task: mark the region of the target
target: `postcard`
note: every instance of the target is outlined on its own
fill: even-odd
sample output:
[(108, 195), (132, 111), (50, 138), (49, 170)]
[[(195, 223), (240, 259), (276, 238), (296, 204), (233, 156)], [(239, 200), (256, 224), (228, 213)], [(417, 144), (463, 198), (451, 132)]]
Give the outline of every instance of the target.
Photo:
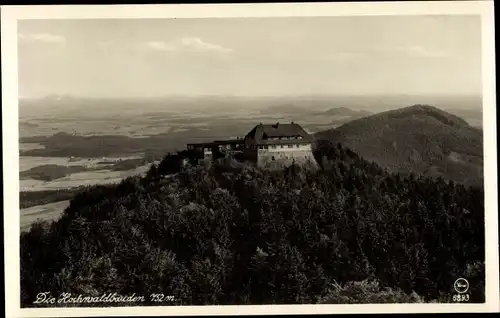
[(6, 306), (6, 317), (205, 315), (259, 315), (264, 314), (497, 312), (499, 308), (498, 221), (493, 1), (170, 5), (2, 6), (2, 91)]

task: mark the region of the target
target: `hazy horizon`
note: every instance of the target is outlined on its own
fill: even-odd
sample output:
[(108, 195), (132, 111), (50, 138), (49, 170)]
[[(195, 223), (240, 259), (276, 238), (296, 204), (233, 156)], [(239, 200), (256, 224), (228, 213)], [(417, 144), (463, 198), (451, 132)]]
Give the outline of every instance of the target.
[(84, 98), (128, 98), (133, 99), (181, 97), (225, 97), (246, 98), (365, 96), (381, 95), (432, 96), (481, 96), (481, 34), (479, 16), (378, 16), (332, 17), (165, 19), (27, 20), (18, 23), (19, 51), (19, 98), (39, 98), (56, 95)]
[(19, 100), (36, 99), (69, 98), (74, 99), (137, 99), (144, 100), (151, 99), (188, 98), (192, 99), (201, 98), (224, 98), (247, 99), (274, 99), (285, 98), (289, 99), (298, 98), (325, 98), (366, 97), (380, 96), (381, 97), (397, 97), (401, 96), (416, 97), (447, 97), (451, 98), (472, 97), (482, 98), (482, 93), (459, 93), (437, 94), (405, 94), (401, 93), (397, 94), (384, 94), (380, 93), (368, 94), (305, 94), (260, 95), (241, 95), (219, 94), (175, 94), (152, 96), (88, 96), (68, 94), (54, 94), (54, 93), (41, 96), (19, 96)]

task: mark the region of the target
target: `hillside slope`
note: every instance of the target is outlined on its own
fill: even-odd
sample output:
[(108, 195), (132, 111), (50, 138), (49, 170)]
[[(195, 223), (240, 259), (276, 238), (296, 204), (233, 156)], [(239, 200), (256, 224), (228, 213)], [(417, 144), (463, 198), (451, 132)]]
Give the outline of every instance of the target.
[[(453, 283), (457, 277), (467, 277), (471, 287), (471, 302), (484, 301), (484, 203), (482, 188), (467, 188), (462, 185), (449, 184), (440, 179), (405, 177), (387, 172), (340, 145), (319, 143), (315, 153), (322, 169), (306, 170), (295, 166), (277, 171), (262, 170), (252, 166), (222, 159), (210, 167), (175, 168), (176, 157), (167, 156), (158, 167), (153, 166), (146, 177), (127, 178), (115, 186), (99, 186), (79, 192), (57, 222), (51, 224), (37, 223), (29, 232), (21, 234), (21, 300), (23, 306), (33, 306), (38, 293), (48, 291), (56, 295), (62, 292), (95, 296), (107, 293), (146, 295), (157, 293), (175, 296), (175, 301), (156, 302), (147, 298), (141, 305), (240, 304), (364, 303), (369, 302), (415, 302), (435, 300), (450, 302)], [(132, 305), (128, 303), (112, 303), (105, 306)]]
[(381, 166), (395, 172), (407, 173), (411, 172), (433, 177), (440, 177), (469, 185), (482, 184), (483, 176), (483, 139), (481, 130), (471, 126), (464, 120), (458, 117), (431, 106), (416, 105), (408, 107), (384, 112), (349, 122), (335, 129), (321, 132), (315, 135), (317, 139), (325, 139), (335, 143), (339, 142), (355, 151), (369, 161), (374, 161)]

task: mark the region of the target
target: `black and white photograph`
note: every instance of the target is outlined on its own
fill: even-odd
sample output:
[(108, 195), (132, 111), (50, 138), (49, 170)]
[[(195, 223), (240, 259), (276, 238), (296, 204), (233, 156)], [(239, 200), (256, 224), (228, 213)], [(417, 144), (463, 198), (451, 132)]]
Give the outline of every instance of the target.
[(76, 308), (106, 308), (111, 313), (179, 313), (178, 308), (198, 308), (196, 314), (237, 305), (279, 307), (287, 304), (291, 314), (306, 304), (310, 314), (321, 304), (334, 314), (338, 305), (355, 312), (372, 305), (387, 313), (403, 304), (423, 313), (448, 303), (447, 312), (499, 310), (497, 193), (493, 18), (493, 3), (486, 1), (461, 1), (419, 6), (404, 3), (360, 4), (350, 13), (348, 4), (284, 4), (264, 5), (184, 5), (130, 6), (96, 6), (56, 8), (2, 8), (2, 40), (14, 45), (2, 51), (3, 130), (4, 150), (4, 227), (7, 243), (16, 241), (6, 252), (6, 278), (18, 286), (8, 291), (18, 313), (34, 316), (54, 315), (60, 308), (67, 315), (78, 315)]

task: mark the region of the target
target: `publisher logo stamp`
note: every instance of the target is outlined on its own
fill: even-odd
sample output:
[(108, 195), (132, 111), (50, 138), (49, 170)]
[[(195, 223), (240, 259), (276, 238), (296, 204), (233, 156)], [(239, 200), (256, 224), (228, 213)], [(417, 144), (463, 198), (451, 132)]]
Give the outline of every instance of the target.
[(463, 278), (459, 278), (455, 281), (454, 286), (454, 288), (457, 293), (462, 294), (466, 293), (467, 292), (469, 288), (469, 284), (467, 280)]

